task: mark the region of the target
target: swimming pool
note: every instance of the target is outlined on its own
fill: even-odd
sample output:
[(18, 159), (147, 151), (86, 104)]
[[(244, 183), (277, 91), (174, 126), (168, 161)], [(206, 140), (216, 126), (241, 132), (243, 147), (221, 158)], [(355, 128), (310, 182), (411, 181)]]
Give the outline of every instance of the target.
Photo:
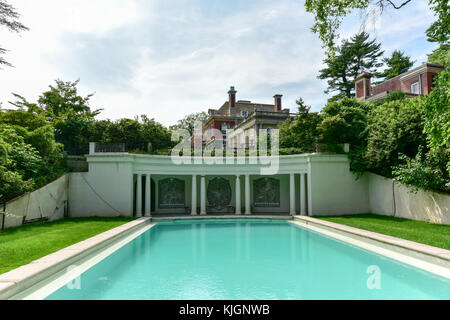
[(450, 280), (441, 277), (292, 224), (286, 221), (270, 220), (231, 220), (207, 220), (160, 222), (84, 272), (79, 279), (78, 286), (64, 285), (50, 295), (46, 299), (114, 299), (174, 299), (231, 299), (382, 299), (450, 299)]

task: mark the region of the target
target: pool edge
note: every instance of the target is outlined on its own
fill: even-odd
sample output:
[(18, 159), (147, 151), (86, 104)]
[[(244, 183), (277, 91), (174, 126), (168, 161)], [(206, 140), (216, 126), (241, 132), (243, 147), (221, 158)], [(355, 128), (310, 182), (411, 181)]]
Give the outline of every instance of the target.
[(450, 279), (450, 251), (445, 249), (431, 246), (407, 240), (344, 225), (305, 216), (295, 216), (291, 223), (320, 233), (351, 244), (412, 266), (443, 277)]
[(0, 300), (6, 300), (11, 298), (30, 288), (49, 277), (65, 269), (77, 261), (89, 256), (129, 235), (141, 228), (151, 223), (151, 218), (143, 217), (132, 221), (117, 227), (109, 230), (60, 250), (0, 275)]

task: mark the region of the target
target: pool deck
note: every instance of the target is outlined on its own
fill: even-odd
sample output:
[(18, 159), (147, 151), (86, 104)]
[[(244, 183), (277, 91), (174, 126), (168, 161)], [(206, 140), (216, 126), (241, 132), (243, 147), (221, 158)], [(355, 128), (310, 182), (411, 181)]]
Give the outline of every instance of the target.
[(0, 300), (11, 298), (59, 272), (63, 271), (80, 260), (93, 256), (118, 242), (122, 241), (128, 237), (132, 237), (147, 227), (155, 225), (159, 221), (182, 220), (227, 219), (264, 219), (287, 220), (291, 223), (317, 232), (388, 257), (414, 266), (450, 279), (450, 250), (443, 249), (385, 235), (313, 218), (302, 216), (274, 215), (231, 215), (181, 216), (160, 216), (140, 218), (73, 245), (8, 272), (0, 275)]

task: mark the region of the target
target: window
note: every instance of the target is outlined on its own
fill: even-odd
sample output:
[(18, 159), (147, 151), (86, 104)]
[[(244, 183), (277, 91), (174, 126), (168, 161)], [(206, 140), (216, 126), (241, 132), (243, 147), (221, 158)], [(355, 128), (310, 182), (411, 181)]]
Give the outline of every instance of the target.
[(411, 85), (411, 93), (414, 94), (419, 94), (419, 83), (417, 82), (412, 84)]
[(221, 132), (224, 134), (226, 134), (226, 132), (229, 127), (229, 125), (225, 123), (224, 123), (222, 124), (221, 125)]
[(433, 89), (437, 84), (437, 82), (438, 78), (437, 75), (433, 75), (432, 78), (432, 85), (431, 85)]
[(241, 116), (243, 117), (247, 117), (248, 115), (248, 111), (245, 109), (241, 111)]

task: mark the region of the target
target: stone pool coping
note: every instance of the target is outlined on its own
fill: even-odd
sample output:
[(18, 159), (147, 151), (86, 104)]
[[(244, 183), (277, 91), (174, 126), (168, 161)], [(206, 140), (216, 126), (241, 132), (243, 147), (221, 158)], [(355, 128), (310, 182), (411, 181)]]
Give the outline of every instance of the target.
[(129, 235), (138, 229), (150, 223), (152, 218), (147, 217), (134, 220), (115, 228), (109, 230), (65, 248), (8, 272), (0, 275), (0, 300), (4, 300), (10, 298), (34, 285), (52, 275), (70, 266), (75, 262), (96, 252), (100, 249), (104, 248)]
[(327, 234), (332, 237), (334, 237), (361, 247), (387, 256), (396, 260), (399, 260), (430, 272), (435, 273), (450, 279), (450, 250), (419, 243), (412, 241), (398, 238), (345, 225), (305, 216), (294, 216), (293, 223), (321, 233)]

